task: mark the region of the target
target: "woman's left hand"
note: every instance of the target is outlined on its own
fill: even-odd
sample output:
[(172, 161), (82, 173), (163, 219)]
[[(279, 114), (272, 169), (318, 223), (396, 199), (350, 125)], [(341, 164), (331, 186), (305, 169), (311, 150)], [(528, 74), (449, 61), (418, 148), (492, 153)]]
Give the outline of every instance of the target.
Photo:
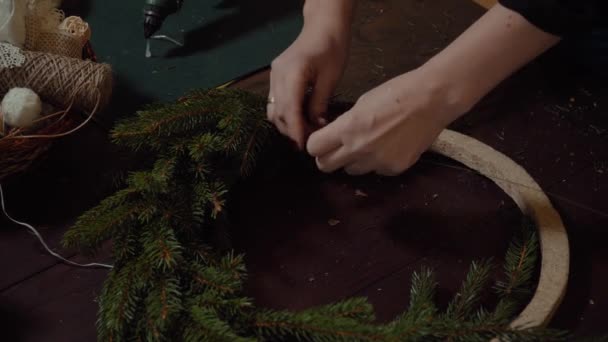
[(398, 175), (413, 165), (430, 146), (445, 126), (467, 110), (459, 105), (458, 97), (450, 93), (450, 88), (443, 85), (421, 69), (417, 69), (387, 82), (361, 96), (353, 108), (325, 127), (313, 133), (307, 143), (307, 151), (315, 157), (320, 170), (328, 173), (343, 168), (351, 175), (360, 175), (374, 172), (383, 175)]

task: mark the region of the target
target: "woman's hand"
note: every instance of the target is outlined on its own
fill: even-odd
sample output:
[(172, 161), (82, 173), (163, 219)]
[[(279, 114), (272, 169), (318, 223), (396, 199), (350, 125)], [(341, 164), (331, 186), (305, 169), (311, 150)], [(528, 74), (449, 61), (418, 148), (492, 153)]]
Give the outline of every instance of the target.
[(343, 168), (349, 174), (358, 175), (374, 172), (384, 175), (396, 175), (402, 173), (416, 162), (421, 154), (427, 150), (447, 124), (467, 110), (450, 92), (450, 88), (435, 82), (435, 78), (421, 69), (417, 69), (387, 82), (360, 97), (353, 108), (327, 126), (312, 134), (307, 143), (308, 152), (316, 158), (319, 169), (325, 172), (331, 172)]
[(404, 171), (417, 161), (420, 155), (427, 150), (444, 127), (466, 112), (502, 80), (558, 42), (559, 38), (542, 31), (531, 24), (522, 16), (500, 5), (496, 5), (449, 46), (418, 69), (394, 79), (363, 95), (352, 109), (326, 127), (312, 134), (307, 143), (308, 152), (314, 156), (320, 169), (328, 173), (344, 167), (349, 174), (360, 174), (375, 172), (385, 175), (395, 175)]
[[(324, 124), (323, 115), (326, 111), (328, 102), (344, 70), (349, 51), (353, 1), (349, 0), (316, 1), (308, 0), (304, 9), (305, 23), (301, 33), (291, 46), (273, 61), (270, 79), (269, 103), (267, 110), (268, 119), (272, 121), (282, 133), (296, 142), (299, 148), (303, 149), (307, 138), (314, 128)], [(310, 88), (312, 93), (307, 95)]]

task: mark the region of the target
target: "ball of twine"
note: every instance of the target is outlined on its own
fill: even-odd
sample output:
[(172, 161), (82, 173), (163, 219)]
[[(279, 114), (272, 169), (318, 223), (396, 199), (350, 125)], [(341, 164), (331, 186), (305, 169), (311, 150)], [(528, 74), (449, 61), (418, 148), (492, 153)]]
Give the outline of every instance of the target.
[(91, 30), (88, 24), (79, 17), (75, 16), (71, 16), (64, 19), (62, 23), (59, 25), (59, 29), (64, 32), (68, 33), (74, 37), (79, 39), (83, 43), (89, 41), (91, 37)]
[(21, 67), (11, 68), (0, 68), (0, 94), (4, 94), (14, 87), (27, 87), (38, 93), (41, 98), (57, 107), (64, 108), (72, 106), (76, 109), (88, 112), (101, 108), (109, 102), (112, 90), (112, 71), (109, 65), (51, 54), (28, 51), (21, 51), (26, 60)]

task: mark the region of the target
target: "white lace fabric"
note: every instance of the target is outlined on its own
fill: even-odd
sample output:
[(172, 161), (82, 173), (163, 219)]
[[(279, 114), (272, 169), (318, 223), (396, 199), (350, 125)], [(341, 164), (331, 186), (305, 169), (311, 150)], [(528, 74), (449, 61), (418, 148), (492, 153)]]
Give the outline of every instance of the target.
[(7, 43), (0, 43), (0, 69), (7, 68), (12, 69), (10, 68), (14, 68), (21, 67), (25, 62), (25, 57), (22, 53), (21, 49), (17, 47)]

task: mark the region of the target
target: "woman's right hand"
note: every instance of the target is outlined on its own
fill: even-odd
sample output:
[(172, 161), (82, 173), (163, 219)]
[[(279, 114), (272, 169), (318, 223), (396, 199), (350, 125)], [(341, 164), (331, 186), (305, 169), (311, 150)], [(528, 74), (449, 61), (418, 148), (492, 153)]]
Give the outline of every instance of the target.
[[(292, 139), (302, 150), (305, 146), (307, 137), (316, 127), (325, 125), (324, 115), (330, 98), (344, 71), (350, 46), (351, 25), (354, 0), (307, 0), (304, 9), (304, 26), (300, 34), (290, 47), (273, 61), (270, 79), (269, 103), (267, 110), (268, 119), (273, 122), (282, 133)], [(313, 92), (306, 96), (309, 89)]]

